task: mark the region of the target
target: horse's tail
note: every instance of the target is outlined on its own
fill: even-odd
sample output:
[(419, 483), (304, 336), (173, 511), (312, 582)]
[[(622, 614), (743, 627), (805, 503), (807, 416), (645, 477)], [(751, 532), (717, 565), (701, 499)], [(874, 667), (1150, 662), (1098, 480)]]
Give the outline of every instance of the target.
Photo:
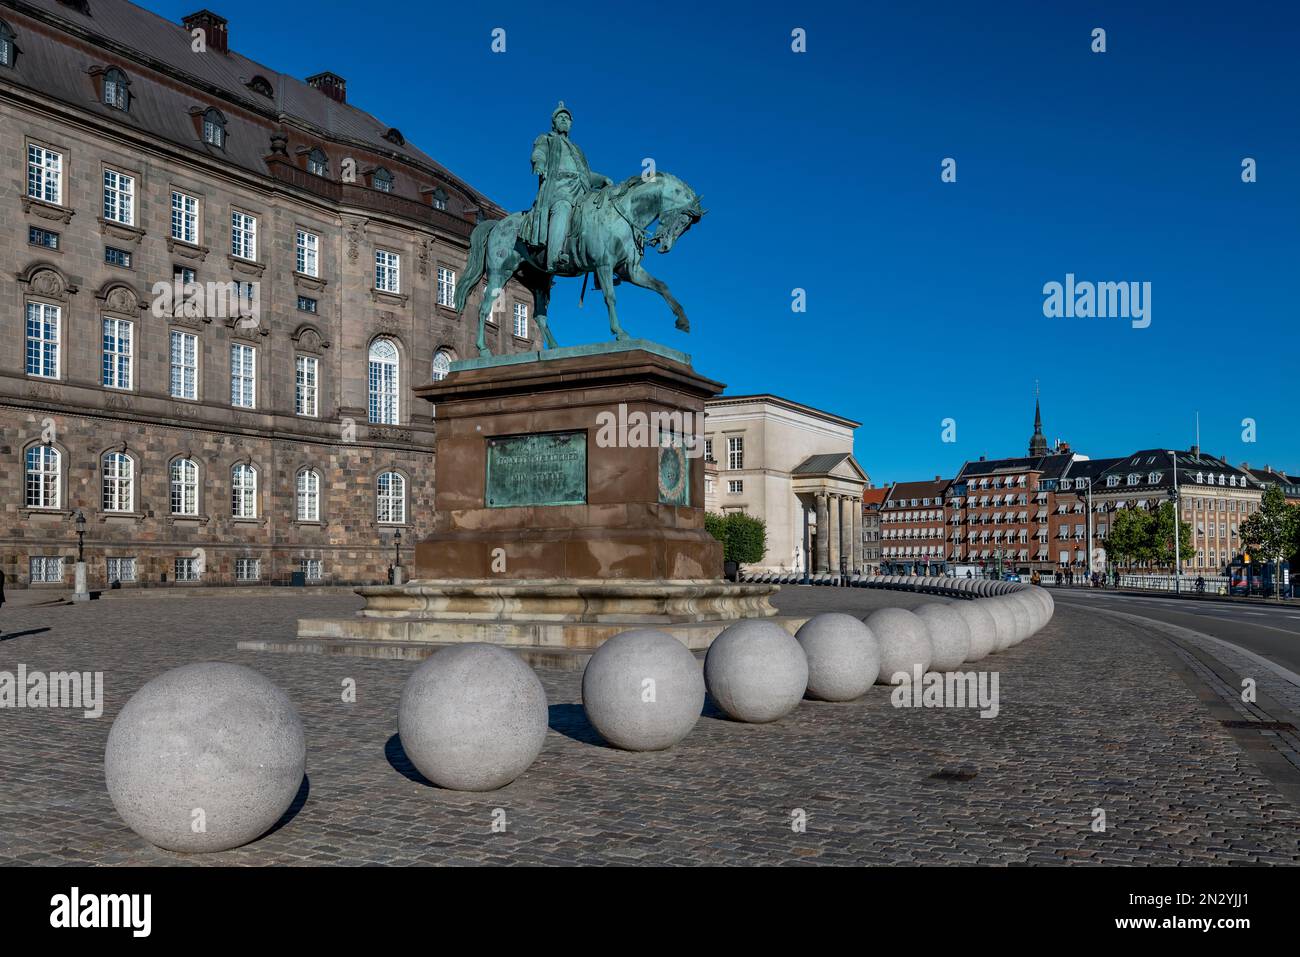
[(464, 274), (461, 281), (457, 283), (454, 298), (454, 309), (459, 314), (463, 314), (470, 291), (476, 287), (484, 274), (486, 266), (486, 249), (488, 236), (497, 221), (484, 221), (475, 226), (471, 236), (470, 248)]

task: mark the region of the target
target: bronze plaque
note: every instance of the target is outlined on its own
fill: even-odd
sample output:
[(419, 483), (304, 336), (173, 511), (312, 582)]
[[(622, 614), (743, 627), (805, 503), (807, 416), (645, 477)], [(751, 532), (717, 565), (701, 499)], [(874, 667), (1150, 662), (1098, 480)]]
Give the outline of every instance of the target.
[(587, 493), (587, 436), (585, 430), (539, 434), (495, 437), (487, 439), (487, 456), (485, 501), (488, 507), (508, 507), (585, 504)]

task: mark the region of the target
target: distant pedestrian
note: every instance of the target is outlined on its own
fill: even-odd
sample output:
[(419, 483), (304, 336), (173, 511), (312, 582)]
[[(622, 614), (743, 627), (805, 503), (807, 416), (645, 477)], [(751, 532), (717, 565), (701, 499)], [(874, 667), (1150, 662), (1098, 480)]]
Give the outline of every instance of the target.
[(5, 601), (4, 584), (6, 576), (2, 569), (0, 572), (0, 607), (1, 609)]

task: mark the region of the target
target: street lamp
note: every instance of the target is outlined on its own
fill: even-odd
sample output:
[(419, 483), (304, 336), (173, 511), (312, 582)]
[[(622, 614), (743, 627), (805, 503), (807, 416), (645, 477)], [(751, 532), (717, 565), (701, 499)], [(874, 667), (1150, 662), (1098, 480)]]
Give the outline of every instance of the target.
[(84, 561), (84, 536), (87, 523), (83, 512), (79, 509), (76, 515), (75, 520), (76, 533), (78, 537), (78, 556), (77, 560), (79, 563)]
[(1174, 573), (1175, 593), (1180, 595), (1180, 571), (1181, 571), (1179, 534), (1181, 521), (1178, 484), (1176, 451), (1170, 450), (1170, 454), (1173, 462), (1173, 486), (1168, 495), (1173, 503), (1174, 521), (1174, 536), (1175, 554)]
[(400, 554), (402, 536), (400, 527), (395, 532), (394, 540), (395, 552), (394, 568), (400, 567), (401, 563)]

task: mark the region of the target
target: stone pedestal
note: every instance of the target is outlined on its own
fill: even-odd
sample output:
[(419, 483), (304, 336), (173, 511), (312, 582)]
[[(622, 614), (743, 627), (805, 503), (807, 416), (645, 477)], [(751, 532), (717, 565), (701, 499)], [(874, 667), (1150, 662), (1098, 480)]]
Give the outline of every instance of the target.
[(74, 589), (72, 597), (72, 601), (88, 601), (90, 597), (88, 592), (87, 563), (83, 561), (79, 561), (74, 564)]
[[(542, 358), (518, 363), (513, 356), (456, 363), (447, 379), (416, 389), (417, 394), (435, 404), (435, 531), (417, 545), (412, 579), (590, 579), (640, 581), (713, 579), (722, 577), (722, 546), (704, 530), (703, 416), (705, 399), (722, 392), (723, 385), (694, 373), (686, 356), (648, 342), (621, 351), (562, 349), (528, 355)], [(678, 434), (675, 447), (661, 448), (660, 433)], [(699, 435), (698, 446), (682, 440)]]
[(741, 618), (774, 616), (775, 585), (732, 584), (722, 580), (722, 546), (704, 529), (704, 403), (724, 386), (693, 371), (688, 356), (653, 343), (635, 341), (455, 362), (449, 377), (414, 390), (436, 408), (434, 532), (417, 544), (410, 582), (357, 588), (367, 606), (352, 620), (300, 620), (297, 647), (291, 643), (241, 643), (241, 647), (410, 658), (427, 655), (448, 642), (483, 641), (509, 645), (537, 665), (583, 656), (620, 631), (647, 626), (668, 630), (692, 649), (704, 649), (727, 624)]

